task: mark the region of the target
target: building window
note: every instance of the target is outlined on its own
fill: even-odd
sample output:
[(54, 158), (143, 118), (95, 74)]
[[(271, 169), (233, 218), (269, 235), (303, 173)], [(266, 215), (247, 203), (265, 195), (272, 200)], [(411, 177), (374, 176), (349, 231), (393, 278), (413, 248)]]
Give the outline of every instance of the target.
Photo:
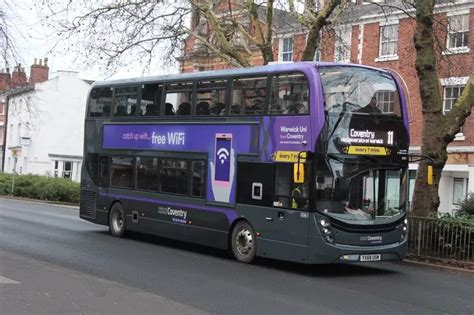
[(293, 61), (293, 37), (286, 37), (288, 38), (283, 38), (281, 39), (280, 56), (279, 60), (282, 61)]
[(453, 205), (458, 205), (467, 197), (467, 193), (468, 179), (462, 178), (454, 178), (453, 181)]
[(399, 27), (398, 23), (393, 25), (380, 26), (380, 50), (379, 55), (380, 57), (397, 56), (398, 40), (398, 31)]
[(350, 62), (351, 39), (352, 31), (351, 27), (343, 27), (335, 30), (335, 36), (334, 59), (335, 62)]
[(72, 179), (73, 163), (73, 162), (68, 161), (64, 161), (63, 164), (63, 172), (62, 177), (68, 179)]
[(54, 177), (58, 177), (58, 171), (59, 165), (59, 161), (55, 160), (57, 161), (54, 161)]
[(445, 86), (444, 89), (443, 106), (443, 110), (444, 114), (445, 114), (451, 110), (457, 99), (462, 93), (464, 86), (462, 85), (456, 85), (452, 86)]
[(451, 49), (468, 48), (469, 21), (469, 14), (450, 16), (448, 22), (447, 48)]

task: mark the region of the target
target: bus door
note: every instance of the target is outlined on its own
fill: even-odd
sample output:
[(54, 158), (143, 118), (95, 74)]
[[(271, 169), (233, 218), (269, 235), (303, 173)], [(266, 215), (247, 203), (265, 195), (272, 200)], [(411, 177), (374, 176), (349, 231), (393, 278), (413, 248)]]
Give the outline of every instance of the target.
[(238, 203), (245, 203), (246, 205), (239, 206), (254, 228), (255, 232), (260, 234), (257, 250), (260, 256), (304, 262), (307, 257), (309, 218), (308, 208), (309, 204), (309, 189), (308, 181), (296, 185), (293, 180), (293, 163), (239, 163), (238, 172)]
[(101, 155), (99, 156), (98, 179), (98, 191), (97, 208), (104, 210), (106, 210), (108, 206), (108, 197), (109, 175), (109, 157)]

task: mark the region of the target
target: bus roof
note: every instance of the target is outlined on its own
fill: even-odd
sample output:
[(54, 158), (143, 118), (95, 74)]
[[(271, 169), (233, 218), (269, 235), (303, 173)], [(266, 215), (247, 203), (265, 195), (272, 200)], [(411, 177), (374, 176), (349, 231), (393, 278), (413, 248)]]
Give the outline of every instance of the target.
[(358, 64), (339, 63), (329, 62), (299, 62), (293, 63), (278, 63), (269, 65), (252, 67), (227, 69), (174, 74), (156, 76), (129, 78), (131, 79), (124, 79), (101, 81), (96, 81), (92, 87), (129, 84), (133, 84), (157, 82), (170, 82), (190, 80), (197, 80), (217, 78), (223, 78), (237, 76), (242, 76), (260, 74), (264, 75), (274, 73), (290, 71), (298, 71), (305, 72), (314, 67), (335, 66), (344, 66), (365, 68), (385, 72), (383, 69), (366, 66)]

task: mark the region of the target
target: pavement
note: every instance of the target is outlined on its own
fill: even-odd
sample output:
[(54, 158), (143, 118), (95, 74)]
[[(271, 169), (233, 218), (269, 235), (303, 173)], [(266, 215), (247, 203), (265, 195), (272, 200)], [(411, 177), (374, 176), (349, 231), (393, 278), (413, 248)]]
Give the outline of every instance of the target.
[(324, 265), (310, 266), (258, 258), (255, 264), (246, 265), (235, 262), (224, 251), (133, 233), (123, 240), (108, 235), (108, 228), (80, 220), (76, 209), (12, 200), (0, 199), (0, 276), (0, 314), (177, 314), (200, 313), (227, 314), (474, 314), (474, 276), (437, 270), (413, 264), (389, 262), (345, 265)]
[(70, 270), (22, 256), (0, 251), (0, 311), (1, 315), (32, 314), (184, 314), (206, 314), (197, 309), (155, 294)]

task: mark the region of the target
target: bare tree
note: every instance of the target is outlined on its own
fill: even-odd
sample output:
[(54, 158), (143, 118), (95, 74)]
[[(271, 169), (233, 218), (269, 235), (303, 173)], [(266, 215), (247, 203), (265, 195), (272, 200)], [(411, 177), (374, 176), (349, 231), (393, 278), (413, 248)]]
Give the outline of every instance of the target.
[(4, 2), (0, 3), (0, 58), (3, 67), (8, 68), (13, 64), (17, 64), (18, 58), (19, 60), (19, 55), (16, 49), (15, 40), (15, 36), (18, 31), (12, 26), (11, 22), (11, 18), (12, 8), (9, 2)]
[(309, 34), (303, 60), (313, 60), (319, 41), (321, 30), (328, 22), (331, 15), (337, 8), (341, 8), (349, 0), (332, 0), (323, 6), (314, 0), (291, 0), (282, 4), (271, 0), (262, 1), (250, 0), (229, 0), (225, 1), (201, 0), (158, 1), (154, 0), (102, 0), (98, 1), (86, 0), (76, 4), (70, 1), (63, 4), (50, 0), (41, 5), (46, 18), (57, 28), (61, 43), (68, 42), (68, 49), (74, 50), (90, 63), (104, 62), (108, 67), (114, 67), (128, 60), (144, 60), (147, 67), (154, 58), (164, 58), (171, 61), (180, 55), (184, 43), (192, 39), (196, 40), (200, 46), (206, 48), (203, 53), (215, 55), (223, 59), (232, 66), (244, 67), (253, 65), (253, 56), (255, 52), (262, 57), (264, 65), (274, 60), (272, 42), (275, 29), (281, 25), (274, 25), (274, 18), (278, 10), (286, 10), (286, 16), (293, 16), (296, 21), (302, 23), (296, 27), (306, 29)]

